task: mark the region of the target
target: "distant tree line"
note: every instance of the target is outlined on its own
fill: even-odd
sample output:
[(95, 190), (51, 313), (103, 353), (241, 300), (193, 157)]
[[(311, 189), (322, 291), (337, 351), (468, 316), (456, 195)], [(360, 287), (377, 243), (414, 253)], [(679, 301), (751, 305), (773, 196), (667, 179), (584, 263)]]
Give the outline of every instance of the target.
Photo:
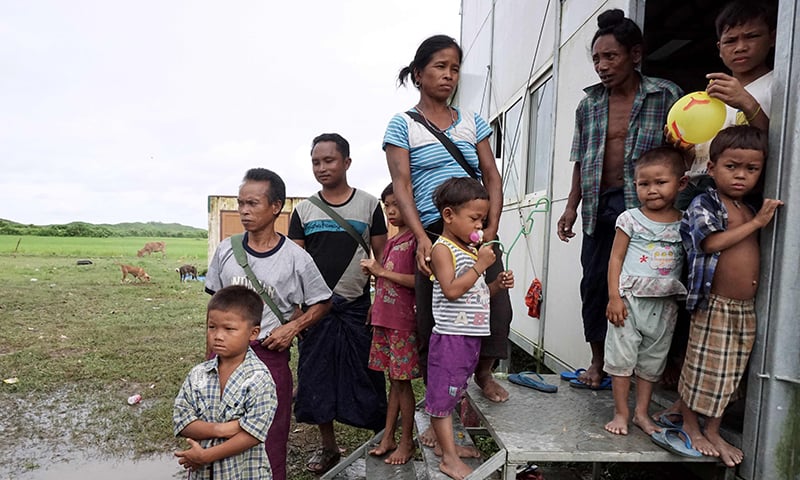
[(207, 238), (207, 230), (173, 223), (167, 224), (158, 222), (109, 224), (93, 224), (82, 222), (73, 222), (61, 225), (25, 225), (0, 218), (0, 235), (20, 235), (70, 237), (92, 237), (96, 238), (115, 237), (155, 237), (188, 238)]

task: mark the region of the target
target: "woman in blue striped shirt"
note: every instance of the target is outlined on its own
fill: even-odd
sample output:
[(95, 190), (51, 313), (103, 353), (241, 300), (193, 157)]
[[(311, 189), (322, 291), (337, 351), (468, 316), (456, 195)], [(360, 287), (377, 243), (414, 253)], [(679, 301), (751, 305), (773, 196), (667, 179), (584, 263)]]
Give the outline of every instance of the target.
[[(489, 142), (492, 129), (477, 113), (465, 111), (450, 105), (450, 100), (457, 86), (463, 53), (456, 41), (449, 36), (437, 35), (427, 39), (418, 47), (414, 60), (400, 71), (398, 84), (403, 85), (410, 80), (419, 91), (419, 100), (412, 110), (395, 115), (388, 124), (383, 143), (396, 197), (403, 215), (417, 240), (417, 272), (415, 285), (420, 362), (424, 377), (426, 374), (428, 342), (434, 324), (431, 308), (430, 256), (432, 244), (442, 232), (442, 220), (432, 200), (433, 191), (448, 178), (472, 176), (482, 182), (489, 194), (489, 208), (484, 233), (484, 241), (496, 239), (502, 204), (502, 182)], [(491, 335), (483, 340), (475, 380), (488, 399), (499, 403), (508, 399), (508, 392), (493, 380), (491, 369), (496, 359), (507, 358), (509, 325), (512, 317), (510, 300), (507, 291), (493, 297), (491, 303)], [(487, 281), (492, 282), (503, 269), (500, 251), (496, 249), (497, 262), (487, 271)], [(455, 145), (467, 166), (461, 166), (441, 140)], [(431, 432), (421, 435), (422, 443), (431, 447), (436, 441)]]

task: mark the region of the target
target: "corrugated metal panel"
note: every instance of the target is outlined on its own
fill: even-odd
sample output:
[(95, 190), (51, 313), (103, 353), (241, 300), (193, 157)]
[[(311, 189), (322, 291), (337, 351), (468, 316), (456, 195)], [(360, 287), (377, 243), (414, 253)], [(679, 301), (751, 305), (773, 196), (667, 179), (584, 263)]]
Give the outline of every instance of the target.
[(767, 162), (766, 197), (782, 199), (785, 203), (774, 220), (762, 233), (762, 263), (757, 308), (759, 322), (756, 344), (751, 357), (743, 448), (746, 457), (739, 473), (745, 479), (794, 480), (800, 478), (800, 347), (800, 324), (797, 319), (800, 308), (800, 271), (798, 264), (800, 241), (800, 191), (796, 187), (800, 181), (800, 102), (796, 79), (800, 76), (800, 20), (800, 0), (782, 0), (779, 4), (771, 121), (770, 126), (770, 157)]

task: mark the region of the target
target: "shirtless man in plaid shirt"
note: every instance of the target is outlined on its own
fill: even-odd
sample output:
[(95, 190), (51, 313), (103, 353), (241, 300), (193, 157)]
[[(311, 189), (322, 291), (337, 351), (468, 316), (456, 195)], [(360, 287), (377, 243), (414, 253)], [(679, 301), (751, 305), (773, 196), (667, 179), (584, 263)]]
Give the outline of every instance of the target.
[(641, 75), (636, 69), (642, 58), (642, 33), (638, 26), (619, 9), (602, 12), (598, 18), (598, 29), (592, 41), (592, 60), (601, 82), (585, 89), (586, 95), (577, 107), (575, 130), (570, 159), (574, 164), (571, 187), (564, 213), (559, 220), (557, 234), (560, 240), (567, 242), (574, 237), (573, 226), (577, 218), (578, 205), (582, 203), (581, 209), (583, 237), (581, 257), (583, 276), (580, 287), (585, 340), (590, 344), (592, 353), (591, 365), (571, 386), (600, 389), (604, 374), (604, 342), (608, 322), (605, 315), (605, 308), (608, 302), (607, 269), (615, 232), (616, 217), (624, 210), (639, 206), (634, 184), (634, 161), (647, 151), (664, 143), (663, 129), (670, 106), (684, 94), (679, 87), (670, 81)]

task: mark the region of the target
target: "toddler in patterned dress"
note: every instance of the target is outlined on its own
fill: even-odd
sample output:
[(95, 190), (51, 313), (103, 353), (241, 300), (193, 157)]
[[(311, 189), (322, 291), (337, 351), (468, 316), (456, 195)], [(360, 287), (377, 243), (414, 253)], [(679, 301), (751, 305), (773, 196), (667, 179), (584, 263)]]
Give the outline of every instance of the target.
[(647, 414), (654, 382), (659, 381), (665, 367), (678, 312), (676, 297), (687, 294), (680, 280), (684, 254), (680, 233), (681, 212), (674, 207), (675, 200), (687, 182), (682, 153), (673, 147), (658, 147), (643, 154), (636, 163), (634, 179), (640, 207), (629, 209), (619, 215), (608, 270), (608, 284), (609, 302), (605, 313), (610, 323), (605, 342), (605, 371), (611, 376), (615, 410), (613, 419), (604, 426), (606, 430), (614, 434), (627, 435), (630, 415), (628, 400), (632, 375), (637, 375), (636, 396), (633, 423), (649, 435), (661, 430)]

